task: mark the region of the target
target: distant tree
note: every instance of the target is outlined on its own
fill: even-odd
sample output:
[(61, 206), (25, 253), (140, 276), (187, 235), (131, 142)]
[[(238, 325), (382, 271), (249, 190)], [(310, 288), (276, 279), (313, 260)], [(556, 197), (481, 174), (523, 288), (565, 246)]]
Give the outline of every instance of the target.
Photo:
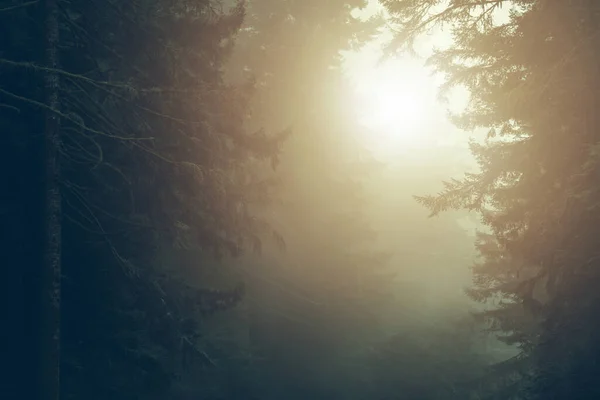
[(269, 259), (264, 256), (255, 261), (258, 266), (253, 272), (259, 276), (249, 282), (249, 299), (252, 312), (250, 321), (253, 341), (261, 347), (266, 376), (278, 376), (272, 387), (272, 398), (296, 396), (296, 398), (345, 397), (340, 391), (349, 389), (348, 381), (362, 379), (362, 373), (347, 374), (360, 362), (350, 359), (364, 350), (368, 337), (377, 327), (377, 308), (388, 296), (389, 273), (386, 269), (387, 255), (376, 246), (376, 235), (369, 223), (369, 202), (363, 185), (379, 168), (356, 139), (357, 128), (344, 100), (347, 88), (343, 84), (340, 51), (363, 42), (375, 33), (379, 22), (366, 23), (350, 16), (352, 9), (367, 4), (363, 1), (288, 1), (276, 2), (256, 0), (248, 2), (248, 16), (229, 70), (232, 79), (248, 74), (256, 79), (258, 89), (252, 103), (253, 117), (249, 124), (279, 129), (292, 125), (293, 135), (285, 146), (278, 172), (280, 203), (262, 210), (286, 239), (286, 254), (269, 250)]
[(484, 374), (491, 357), (476, 350), (476, 346), (480, 339), (477, 327), (466, 313), (463, 317), (454, 316), (445, 320), (433, 321), (429, 323), (414, 324), (395, 335), (378, 348), (372, 361), (372, 378), (370, 398), (377, 399), (407, 398), (416, 399), (468, 399), (476, 390), (478, 381)]

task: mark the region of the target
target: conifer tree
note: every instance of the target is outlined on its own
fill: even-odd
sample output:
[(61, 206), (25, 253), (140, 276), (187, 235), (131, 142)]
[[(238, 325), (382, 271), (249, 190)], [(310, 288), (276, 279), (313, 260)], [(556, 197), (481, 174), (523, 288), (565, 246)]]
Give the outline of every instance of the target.
[[(40, 332), (40, 321), (47, 313), (28, 298), (24, 303), (26, 348), (37, 341), (28, 338), (41, 332), (54, 342), (32, 349), (26, 360), (29, 367), (41, 364), (37, 353), (53, 355), (44, 359), (41, 381), (47, 379), (54, 389), (23, 395), (28, 398), (57, 398), (59, 388), (63, 398), (163, 398), (191, 363), (210, 366), (214, 360), (201, 349), (203, 317), (236, 305), (243, 294), (243, 286), (212, 288), (182, 280), (171, 260), (158, 257), (177, 247), (192, 248), (204, 254), (237, 256), (260, 239), (267, 228), (248, 209), (269, 196), (269, 187), (246, 167), (250, 163), (275, 164), (282, 136), (248, 132), (243, 125), (252, 85), (231, 86), (222, 80), (222, 68), (245, 13), (241, 3), (225, 14), (212, 3), (180, 0), (157, 0), (148, 2), (90, 1), (31, 2), (0, 7), (0, 30), (3, 40), (0, 55), (0, 118), (10, 132), (2, 151), (6, 153), (9, 196), (2, 196), (1, 208), (10, 214), (8, 230), (16, 233), (6, 249), (9, 261), (25, 265), (22, 278), (26, 295), (31, 298), (59, 279), (62, 286), (62, 303), (53, 305), (53, 316), (61, 315), (61, 337), (45, 334), (56, 330), (56, 322)], [(57, 228), (62, 227), (62, 241), (54, 243), (48, 263), (42, 263), (43, 221), (51, 215), (53, 239)], [(44, 181), (54, 197), (45, 203), (55, 207), (43, 215), (37, 211), (44, 202)], [(222, 382), (203, 388), (206, 398), (217, 397), (224, 388)], [(44, 159), (40, 132), (46, 132), (52, 152)], [(60, 383), (58, 377), (57, 341), (61, 341)], [(50, 20), (51, 36), (40, 30), (45, 20)], [(14, 177), (15, 165), (23, 165), (23, 174)], [(39, 278), (52, 271), (52, 281)], [(55, 40), (44, 48), (44, 37)], [(63, 199), (56, 199), (57, 183)], [(43, 123), (61, 120), (61, 126)], [(198, 262), (195, 269), (207, 268)]]
[[(485, 143), (472, 143), (472, 151), (480, 166), (480, 172), (465, 175), (464, 179), (445, 182), (443, 191), (436, 195), (416, 198), (435, 214), (455, 207), (478, 212), (489, 231), (480, 235), (478, 243), (481, 260), (474, 267), (474, 286), (469, 293), (480, 301), (498, 300), (497, 306), (484, 313), (493, 330), (500, 331), (506, 341), (518, 344), (522, 351), (518, 362), (511, 362), (509, 371), (521, 373), (523, 379), (519, 388), (512, 385), (496, 398), (590, 399), (598, 396), (598, 385), (590, 377), (598, 371), (593, 361), (598, 353), (597, 342), (589, 339), (598, 333), (598, 325), (591, 316), (598, 308), (596, 261), (598, 252), (597, 211), (598, 192), (593, 177), (597, 166), (598, 120), (594, 109), (598, 94), (597, 57), (598, 3), (574, 0), (557, 2), (540, 0), (516, 1), (453, 1), (446, 5), (441, 2), (384, 1), (401, 28), (393, 49), (410, 44), (418, 34), (435, 25), (451, 26), (455, 43), (448, 49), (439, 51), (429, 61), (447, 76), (447, 86), (464, 85), (471, 91), (471, 100), (465, 112), (455, 117), (456, 124), (467, 129), (481, 127), (490, 129)], [(507, 21), (494, 20), (494, 13), (504, 8), (508, 13)]]

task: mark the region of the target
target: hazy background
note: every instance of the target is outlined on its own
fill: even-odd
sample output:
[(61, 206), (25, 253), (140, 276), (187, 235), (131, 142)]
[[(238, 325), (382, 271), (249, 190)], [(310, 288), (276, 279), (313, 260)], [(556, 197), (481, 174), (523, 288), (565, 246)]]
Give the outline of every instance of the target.
[[(238, 39), (228, 71), (231, 81), (252, 75), (259, 83), (248, 125), (271, 131), (292, 127), (293, 135), (285, 145), (278, 173), (272, 176), (279, 181), (276, 204), (260, 211), (286, 240), (285, 252), (275, 245), (264, 244), (260, 255), (244, 257), (231, 268), (249, 281), (249, 293), (244, 305), (250, 343), (262, 357), (267, 376), (276, 382), (268, 388), (271, 398), (382, 398), (382, 392), (402, 389), (414, 393), (405, 398), (431, 398), (450, 389), (444, 384), (432, 390), (431, 375), (438, 375), (442, 381), (465, 381), (481, 372), (481, 366), (511, 357), (517, 352), (483, 333), (485, 326), (471, 319), (470, 312), (479, 307), (463, 293), (471, 281), (470, 265), (475, 261), (474, 236), (479, 221), (469, 213), (450, 212), (428, 220), (428, 212), (414, 201), (413, 196), (436, 193), (443, 187), (441, 181), (460, 176), (476, 167), (468, 148), (469, 138), (481, 139), (486, 132), (462, 132), (447, 119), (448, 110), (457, 111), (466, 104), (468, 93), (459, 87), (443, 102), (437, 90), (444, 77), (433, 75), (418, 55), (406, 55), (381, 63), (382, 47), (391, 36), (376, 1), (364, 9), (351, 11), (339, 1), (278, 2), (258, 0), (249, 3), (246, 29)], [(377, 127), (363, 122), (370, 82), (380, 74), (399, 77), (399, 91), (403, 82), (418, 82), (418, 98), (424, 113), (409, 125), (386, 126), (388, 137), (407, 129), (411, 130), (408, 140), (387, 141)], [(427, 56), (434, 46), (446, 46), (452, 43), (445, 32), (433, 32), (416, 46), (421, 56)]]
[[(21, 398), (113, 400), (457, 400), (502, 397), (490, 384), (498, 362), (510, 359), (517, 352), (487, 332), (492, 320), (528, 339), (534, 322), (517, 303), (503, 319), (475, 312), (490, 305), (475, 303), (464, 291), (472, 285), (471, 265), (479, 261), (489, 270), (477, 274), (479, 296), (496, 290), (522, 300), (509, 289), (522, 283), (509, 265), (495, 280), (497, 255), (506, 265), (514, 261), (492, 244), (483, 252), (473, 245), (481, 222), (466, 211), (445, 212), (433, 218), (414, 196), (440, 193), (446, 181), (476, 170), (468, 140), (483, 140), (487, 131), (465, 132), (454, 127), (448, 114), (466, 107), (470, 94), (463, 88), (454, 88), (442, 100), (439, 89), (445, 80), (423, 64), (435, 47), (453, 46), (449, 33), (435, 29), (416, 40), (416, 53), (383, 57), (383, 48), (395, 34), (393, 23), (376, 1), (348, 0), (98, 0), (36, 1), (0, 0), (0, 126), (4, 127), (0, 159), (4, 163), (0, 207), (7, 274), (5, 288), (15, 305), (7, 323), (12, 339), (7, 341), (11, 369), (22, 381), (10, 378)], [(496, 375), (508, 392), (514, 373)], [(532, 193), (508, 200), (535, 199)], [(491, 281), (501, 287), (485, 287)]]

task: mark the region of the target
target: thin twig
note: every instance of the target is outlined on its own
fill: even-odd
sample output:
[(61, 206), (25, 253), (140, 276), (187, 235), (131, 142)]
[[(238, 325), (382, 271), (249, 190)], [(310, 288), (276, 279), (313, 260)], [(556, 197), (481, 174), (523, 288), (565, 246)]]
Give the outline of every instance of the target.
[(5, 12), (7, 12), (22, 8), (37, 4), (38, 2), (39, 4), (39, 0), (33, 0), (35, 1), (31, 1), (24, 3), (0, 9), (0, 13)]
[(49, 106), (41, 102), (21, 96), (15, 94), (0, 88), (0, 93), (17, 100), (34, 105), (36, 106), (55, 113), (62, 118), (71, 122), (88, 132), (116, 139), (127, 141), (135, 141), (154, 140), (153, 137), (144, 138), (124, 137), (109, 134), (105, 132), (99, 131), (88, 127), (68, 115), (56, 110)]

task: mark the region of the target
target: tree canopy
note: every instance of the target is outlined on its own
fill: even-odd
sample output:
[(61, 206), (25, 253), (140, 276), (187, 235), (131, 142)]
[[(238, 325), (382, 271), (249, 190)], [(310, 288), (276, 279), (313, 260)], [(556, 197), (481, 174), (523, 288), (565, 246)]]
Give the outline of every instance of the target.
[[(1, 88), (3, 125), (10, 127), (4, 148), (8, 170), (22, 164), (28, 185), (11, 176), (4, 207), (11, 218), (8, 228), (27, 248), (12, 247), (9, 259), (27, 266), (22, 272), (28, 289), (53, 285), (40, 278), (49, 266), (39, 262), (44, 215), (29, 212), (43, 202), (43, 169), (49, 162), (43, 155), (44, 112), (61, 121), (58, 139), (59, 182), (63, 212), (55, 227), (62, 232), (62, 259), (56, 259), (62, 266), (62, 305), (59, 310), (62, 330), (60, 341), (61, 394), (65, 398), (161, 398), (191, 360), (210, 362), (196, 345), (199, 339), (198, 317), (236, 305), (243, 292), (242, 286), (215, 288), (185, 282), (169, 270), (175, 266), (159, 262), (160, 251), (178, 247), (199, 249), (216, 257), (239, 254), (254, 247), (268, 228), (248, 210), (251, 206), (269, 199), (269, 185), (247, 167), (262, 162), (276, 164), (278, 149), (285, 135), (246, 131), (244, 124), (252, 84), (234, 86), (224, 82), (221, 69), (230, 52), (232, 40), (245, 17), (242, 3), (225, 14), (209, 2), (175, 1), (128, 2), (35, 2), (0, 10), (2, 37), (10, 39), (2, 45), (0, 65), (4, 77)], [(25, 306), (33, 334), (43, 338), (55, 334), (36, 322), (43, 313), (35, 299)], [(55, 103), (43, 101), (49, 89), (40, 84), (49, 76), (57, 82)], [(55, 42), (44, 43), (43, 25), (58, 24)], [(49, 66), (43, 55), (51, 50), (59, 63)], [(31, 357), (25, 359), (34, 365), (39, 348), (32, 345)], [(52, 366), (44, 365), (38, 376), (50, 376)], [(38, 395), (53, 397), (53, 392)]]
[[(593, 363), (598, 347), (592, 338), (597, 329), (592, 317), (597, 307), (597, 274), (594, 269), (598, 255), (596, 234), (598, 193), (594, 178), (597, 167), (597, 117), (594, 112), (597, 95), (597, 33), (598, 3), (586, 1), (457, 1), (447, 4), (437, 1), (384, 1), (400, 28), (391, 49), (409, 46), (419, 33), (438, 25), (450, 27), (455, 42), (450, 48), (437, 51), (428, 61), (447, 76), (447, 87), (466, 85), (471, 95), (468, 107), (453, 119), (463, 128), (488, 128), (490, 133), (484, 143), (472, 143), (471, 149), (480, 166), (479, 172), (467, 174), (463, 179), (447, 181), (439, 195), (416, 197), (435, 215), (449, 209), (465, 209), (477, 212), (488, 231), (479, 234), (477, 245), (481, 259), (473, 267), (474, 285), (469, 292), (478, 301), (497, 302), (482, 314), (506, 342), (518, 344), (522, 350), (519, 370), (523, 377), (522, 391), (513, 388), (501, 398), (594, 398), (599, 388), (590, 380), (597, 370)], [(504, 19), (497, 15), (503, 9)]]
[[(600, 159), (598, 126), (600, 2), (587, 0), (380, 0), (387, 14), (361, 20), (356, 11), (368, 1), (76, 0), (0, 1), (0, 211), (7, 303), (5, 356), (9, 365), (7, 398), (49, 399), (332, 399), (598, 399), (598, 283), (600, 192), (597, 182)], [(395, 36), (386, 49), (388, 57), (409, 54), (423, 35), (437, 30), (452, 36), (452, 43), (433, 52), (427, 64), (445, 76), (441, 96), (460, 86), (469, 92), (468, 106), (449, 117), (460, 130), (485, 130), (487, 137), (469, 143), (478, 168), (459, 177), (449, 175), (438, 194), (411, 194), (418, 190), (435, 192), (434, 183), (455, 163), (439, 149), (412, 150), (427, 168), (419, 172), (409, 159), (396, 161), (393, 171), (366, 148), (373, 132), (361, 125), (348, 99), (353, 91), (344, 72), (344, 51), (356, 51), (389, 28)], [(478, 217), (480, 231), (471, 238), (457, 219)], [(459, 287), (471, 276), (473, 281), (463, 294)]]

